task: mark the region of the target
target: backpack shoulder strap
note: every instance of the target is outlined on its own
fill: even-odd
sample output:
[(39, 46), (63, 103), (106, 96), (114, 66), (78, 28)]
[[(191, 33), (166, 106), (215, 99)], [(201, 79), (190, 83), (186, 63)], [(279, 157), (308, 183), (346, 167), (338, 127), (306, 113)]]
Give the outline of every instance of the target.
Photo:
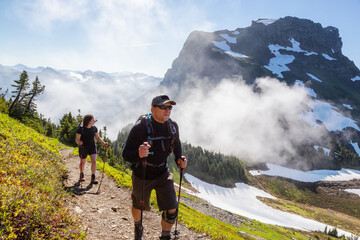
[(170, 117), (167, 122), (168, 122), (169, 133), (172, 135), (175, 135), (177, 131), (177, 130), (174, 124), (173, 123), (173, 122)]
[(171, 136), (170, 152), (173, 152), (174, 148), (174, 142), (175, 144), (177, 130), (170, 117), (167, 122), (168, 122), (168, 130)]
[(147, 140), (150, 145), (152, 144), (151, 141), (150, 137), (151, 133), (151, 127), (152, 129), (151, 122), (151, 113), (148, 113), (147, 116), (146, 120), (147, 134)]
[(151, 146), (150, 140), (151, 142), (151, 137), (150, 137), (153, 132), (153, 131), (151, 123), (151, 113), (147, 113), (149, 114), (144, 114), (140, 116), (139, 117), (137, 121), (136, 122), (136, 123), (140, 121), (141, 123), (142, 124), (146, 126), (147, 132), (146, 130), (147, 140)]

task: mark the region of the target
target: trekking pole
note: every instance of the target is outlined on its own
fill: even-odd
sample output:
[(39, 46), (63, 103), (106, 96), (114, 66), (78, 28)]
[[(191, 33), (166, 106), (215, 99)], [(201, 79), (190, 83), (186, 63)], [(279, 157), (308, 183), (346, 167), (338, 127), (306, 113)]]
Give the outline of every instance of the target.
[[(84, 151), (84, 146), (83, 144), (78, 146), (79, 147), (80, 163), (80, 189), (82, 189), (83, 172), (82, 167), (82, 158)], [(80, 128), (83, 121), (82, 120), (79, 122), (78, 129)], [(83, 135), (83, 127), (81, 130), (81, 136)], [(79, 115), (80, 113), (80, 108), (79, 110)], [(81, 142), (81, 137), (80, 139)]]
[(140, 202), (141, 208), (141, 215), (140, 224), (141, 236), (142, 238), (143, 230), (143, 223), (142, 225), (143, 219), (144, 203), (144, 197), (145, 181), (146, 167), (147, 163), (147, 159), (148, 158), (144, 157), (142, 163), (143, 174), (142, 185), (142, 193)]
[[(142, 162), (142, 177), (143, 175), (142, 184), (142, 190), (140, 203), (141, 207), (141, 216), (139, 229), (141, 232), (141, 236), (140, 236), (142, 239), (143, 231), (143, 219), (144, 203), (144, 199), (145, 183), (146, 169), (147, 161), (147, 157), (143, 157)], [(150, 144), (150, 131), (151, 133), (150, 126), (150, 113), (148, 113), (147, 118), (147, 144)], [(148, 152), (150, 153), (148, 154), (154, 154), (152, 153)]]
[(174, 240), (178, 240), (178, 237), (180, 233), (181, 232), (177, 230), (178, 218), (179, 211), (180, 199), (181, 187), (182, 179), (184, 172), (184, 168), (180, 168), (180, 181), (179, 186), (178, 201), (178, 213), (176, 218), (175, 229), (174, 233), (175, 237)]
[(107, 151), (108, 149), (108, 145), (107, 147), (106, 145), (105, 150), (103, 161), (103, 168), (101, 180), (97, 191), (96, 194), (99, 194), (100, 193), (100, 189), (104, 176), (104, 172), (106, 160)]
[(82, 165), (82, 158), (84, 151), (84, 146), (82, 145), (79, 146), (80, 158), (80, 189), (82, 189), (83, 174)]

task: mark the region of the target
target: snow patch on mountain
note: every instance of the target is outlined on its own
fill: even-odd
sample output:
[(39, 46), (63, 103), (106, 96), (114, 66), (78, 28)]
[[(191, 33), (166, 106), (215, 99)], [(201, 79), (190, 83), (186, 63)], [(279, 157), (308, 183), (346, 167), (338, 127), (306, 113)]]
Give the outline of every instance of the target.
[[(356, 122), (350, 118), (344, 116), (338, 112), (338, 108), (333, 106), (329, 103), (320, 101), (321, 100), (316, 100), (313, 102), (307, 104), (313, 110), (302, 114), (302, 118), (313, 126), (318, 127), (320, 126), (319, 121), (324, 124), (328, 131), (333, 131), (340, 130), (340, 131), (348, 127), (351, 127), (359, 131), (360, 129)], [(303, 87), (307, 90), (309, 95), (315, 98), (318, 97), (314, 90), (310, 88), (306, 88), (304, 83), (300, 80), (296, 80), (295, 83), (302, 87)], [(354, 109), (349, 105), (343, 103), (343, 106), (351, 110)], [(318, 79), (316, 77), (309, 73), (306, 73), (314, 79)]]
[(360, 80), (360, 76), (356, 76), (356, 77), (350, 79), (353, 81), (353, 82), (358, 81)]
[(213, 41), (213, 44), (217, 47), (222, 50), (227, 54), (233, 57), (238, 58), (246, 58), (249, 57), (245, 55), (240, 53), (234, 52), (230, 49), (230, 47), (227, 43), (226, 41)]
[[(323, 147), (321, 147), (323, 150), (325, 154), (325, 155), (329, 156), (330, 154), (330, 149)], [(319, 151), (320, 147), (320, 146), (315, 145), (314, 148), (315, 150)]]
[(360, 189), (345, 189), (347, 190), (343, 190), (345, 191), (356, 194), (360, 196)]
[(360, 150), (359, 146), (357, 142), (354, 142), (350, 141), (349, 143), (352, 145), (355, 151), (358, 155), (359, 157), (360, 155)]
[(315, 98), (317, 98), (317, 94), (315, 92), (312, 88), (307, 88), (309, 95)]
[(279, 19), (260, 19), (255, 22), (257, 23), (261, 23), (265, 25), (268, 25), (273, 23), (277, 21)]
[(265, 66), (264, 67), (268, 69), (274, 74), (281, 78), (283, 78), (282, 72), (289, 71), (291, 70), (285, 65), (292, 63), (295, 58), (294, 56), (290, 55), (281, 54), (278, 50), (282, 48), (280, 46), (276, 44), (277, 45), (269, 45), (269, 47), (270, 51), (276, 56), (273, 58), (271, 58), (269, 64)]
[(359, 131), (360, 129), (355, 121), (349, 118), (344, 116), (338, 112), (337, 113), (338, 108), (334, 107), (330, 103), (324, 102), (317, 100), (308, 104), (312, 111), (310, 112), (304, 112), (301, 117), (306, 121), (312, 125), (316, 127), (322, 126), (317, 122), (320, 121), (325, 126), (328, 131), (333, 131), (340, 130), (340, 131), (348, 127), (351, 127)]
[(227, 34), (221, 34), (219, 35), (227, 41), (227, 42), (231, 43), (236, 44), (236, 38), (232, 37), (231, 37)]
[(328, 60), (333, 61), (338, 59), (336, 59), (331, 57), (327, 54), (322, 53), (324, 54), (321, 55)]
[(347, 104), (343, 104), (343, 106), (351, 110), (354, 108), (352, 106)]
[(304, 86), (306, 85), (302, 82), (304, 81), (298, 80), (296, 80), (295, 83), (302, 87), (304, 87), (307, 91), (309, 95), (315, 98), (317, 98), (317, 94), (315, 92), (312, 88), (308, 88)]
[(310, 77), (312, 77), (310, 78), (319, 82), (322, 82), (322, 80), (321, 80), (312, 74), (308, 73), (305, 73)]
[(273, 74), (277, 75), (279, 77), (283, 78), (282, 72), (286, 71), (290, 71), (290, 69), (285, 65), (292, 63), (295, 59), (296, 58), (292, 55), (281, 54), (279, 50), (285, 50), (291, 52), (297, 52), (304, 53), (308, 56), (313, 55), (318, 55), (317, 53), (313, 52), (309, 52), (304, 50), (300, 48), (300, 43), (293, 38), (289, 38), (290, 43), (291, 41), (292, 47), (284, 47), (277, 44), (270, 44), (268, 47), (270, 50), (275, 56), (276, 57), (271, 58), (269, 64), (270, 65), (263, 66), (273, 72)]

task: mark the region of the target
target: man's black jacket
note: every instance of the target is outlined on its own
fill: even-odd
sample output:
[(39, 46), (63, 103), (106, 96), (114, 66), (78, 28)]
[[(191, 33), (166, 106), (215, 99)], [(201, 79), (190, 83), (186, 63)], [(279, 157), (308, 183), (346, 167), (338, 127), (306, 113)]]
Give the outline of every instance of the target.
[[(150, 137), (152, 138), (165, 137), (165, 139), (159, 140), (154, 140), (150, 143), (151, 147), (148, 152), (154, 152), (147, 157), (148, 164), (146, 167), (145, 179), (153, 179), (167, 171), (167, 163), (166, 165), (167, 158), (171, 152), (171, 143), (173, 142), (173, 150), (175, 157), (175, 162), (181, 157), (182, 151), (179, 136), (179, 131), (177, 123), (170, 120), (176, 130), (174, 137), (174, 141), (170, 131), (168, 122), (162, 123), (157, 122), (151, 117), (150, 121), (151, 125)], [(148, 128), (144, 121), (138, 121), (132, 128), (127, 139), (125, 147), (123, 151), (123, 156), (124, 160), (130, 162), (134, 175), (143, 179), (142, 166), (142, 158), (139, 157), (139, 146), (145, 142), (148, 142)]]

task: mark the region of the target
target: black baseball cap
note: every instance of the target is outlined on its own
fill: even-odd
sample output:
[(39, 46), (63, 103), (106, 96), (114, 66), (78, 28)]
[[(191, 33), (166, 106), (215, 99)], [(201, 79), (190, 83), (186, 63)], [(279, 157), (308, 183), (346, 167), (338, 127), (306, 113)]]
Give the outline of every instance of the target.
[(166, 103), (170, 103), (172, 105), (176, 105), (176, 102), (169, 99), (170, 98), (166, 95), (161, 95), (157, 96), (152, 99), (152, 103), (151, 104), (152, 106), (157, 105), (164, 105)]

